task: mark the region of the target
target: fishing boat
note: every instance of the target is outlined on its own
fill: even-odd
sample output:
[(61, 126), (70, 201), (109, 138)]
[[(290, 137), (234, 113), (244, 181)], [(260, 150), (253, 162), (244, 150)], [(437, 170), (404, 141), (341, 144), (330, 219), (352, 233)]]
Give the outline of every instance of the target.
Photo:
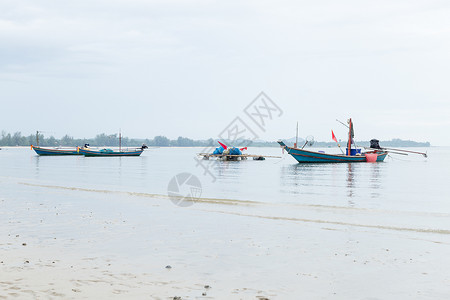
[(299, 148), (289, 147), (281, 141), (277, 142), (293, 157), (300, 163), (338, 163), (342, 162), (346, 163), (353, 162), (364, 162), (371, 161), (368, 157), (372, 157), (372, 163), (373, 162), (382, 162), (386, 157), (388, 153), (387, 151), (381, 151), (377, 150), (361, 153), (359, 152), (353, 155), (341, 154), (328, 154), (323, 152), (313, 151), (303, 149)]
[(52, 148), (44, 147), (40, 147), (39, 144), (39, 131), (37, 131), (36, 134), (36, 145), (38, 146), (31, 145), (31, 150), (33, 150), (40, 156), (45, 156), (70, 155), (82, 155), (77, 151), (79, 147), (50, 147)]
[(78, 148), (64, 148), (60, 147), (54, 148), (47, 148), (36, 146), (31, 145), (31, 149), (35, 151), (38, 155), (42, 156), (46, 156), (53, 155), (51, 156), (60, 155), (80, 155), (82, 154), (78, 152)]
[(125, 150), (119, 149), (118, 151), (111, 149), (106, 148), (98, 150), (95, 150), (87, 148), (80, 148), (78, 149), (79, 153), (87, 157), (107, 157), (128, 156), (140, 156), (144, 150), (144, 149), (148, 148), (144, 143), (141, 147), (131, 150), (127, 149)]
[(122, 150), (121, 139), (121, 134), (119, 131), (119, 151), (107, 148), (96, 150), (89, 148), (89, 145), (84, 145), (86, 146), (82, 148), (78, 148), (78, 152), (83, 155), (87, 157), (106, 157), (129, 156), (140, 156), (144, 150), (148, 148), (145, 144), (138, 148)]
[[(277, 141), (284, 150), (300, 163), (342, 163), (365, 162), (383, 162), (389, 152), (379, 147), (378, 143), (371, 143), (370, 151), (362, 152), (356, 146), (354, 140), (354, 133), (352, 120), (348, 119), (348, 125), (349, 131), (346, 151), (345, 155), (341, 149), (342, 154), (329, 154), (322, 151), (317, 151), (307, 150), (303, 148), (308, 144), (308, 138), (302, 148), (297, 148), (297, 143), (292, 147), (287, 146), (282, 140)], [(337, 141), (333, 132), (333, 140)], [(355, 148), (351, 148), (353, 144)], [(378, 141), (374, 139), (373, 141)]]

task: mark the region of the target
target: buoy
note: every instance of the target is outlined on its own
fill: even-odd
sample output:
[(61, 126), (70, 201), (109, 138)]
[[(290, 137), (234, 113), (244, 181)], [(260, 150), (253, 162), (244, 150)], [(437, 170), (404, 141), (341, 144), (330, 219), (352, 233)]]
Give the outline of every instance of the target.
[(376, 162), (377, 160), (377, 156), (379, 156), (375, 153), (365, 153), (366, 161), (369, 162)]

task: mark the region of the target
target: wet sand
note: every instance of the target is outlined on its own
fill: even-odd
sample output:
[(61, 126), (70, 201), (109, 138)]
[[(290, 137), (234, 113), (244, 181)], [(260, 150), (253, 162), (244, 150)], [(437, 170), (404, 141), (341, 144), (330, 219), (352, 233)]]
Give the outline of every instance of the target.
[(450, 238), (447, 213), (427, 213), (319, 205), (279, 205), (247, 200), (205, 198), (189, 207), (177, 207), (164, 195), (139, 193), (131, 194), (110, 190), (63, 187), (26, 180), (1, 178), (3, 193), (0, 197), (0, 298), (30, 298), (162, 299), (269, 299), (442, 299), (450, 297)]

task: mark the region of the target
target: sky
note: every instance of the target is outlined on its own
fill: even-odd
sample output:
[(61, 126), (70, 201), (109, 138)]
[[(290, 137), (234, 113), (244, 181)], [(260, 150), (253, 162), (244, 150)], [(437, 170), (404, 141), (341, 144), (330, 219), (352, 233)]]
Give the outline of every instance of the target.
[[(158, 134), (173, 138), (183, 136), (198, 139), (221, 137), (237, 117), (257, 139), (274, 140), (293, 137), (298, 120), (300, 137), (311, 135), (318, 141), (331, 141), (331, 129), (339, 139), (345, 139), (347, 129), (335, 120), (345, 121), (351, 117), (354, 123), (356, 140), (401, 138), (419, 141), (429, 141), (432, 145), (450, 146), (450, 2), (429, 0), (369, 1), (354, 0), (332, 1), (304, 1), (300, 0), (258, 1), (121, 0), (31, 1), (1, 0), (0, 8), (0, 130), (28, 135), (38, 130), (58, 138), (68, 134), (76, 138), (88, 138), (100, 133), (114, 134), (120, 130), (124, 136), (135, 138), (152, 138)], [(266, 110), (263, 126), (246, 114), (246, 109), (262, 91), (276, 110)]]

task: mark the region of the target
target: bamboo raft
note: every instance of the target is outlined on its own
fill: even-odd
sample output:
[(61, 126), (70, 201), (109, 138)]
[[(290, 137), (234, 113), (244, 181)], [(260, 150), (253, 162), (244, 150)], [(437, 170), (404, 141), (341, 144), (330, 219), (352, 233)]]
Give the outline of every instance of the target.
[(215, 158), (219, 160), (231, 161), (235, 161), (246, 160), (249, 158), (253, 158), (253, 160), (264, 160), (267, 158), (282, 158), (279, 156), (257, 155), (247, 154), (236, 155), (226, 154), (222, 154), (202, 153), (201, 153), (196, 154), (206, 160), (208, 160), (211, 158)]

